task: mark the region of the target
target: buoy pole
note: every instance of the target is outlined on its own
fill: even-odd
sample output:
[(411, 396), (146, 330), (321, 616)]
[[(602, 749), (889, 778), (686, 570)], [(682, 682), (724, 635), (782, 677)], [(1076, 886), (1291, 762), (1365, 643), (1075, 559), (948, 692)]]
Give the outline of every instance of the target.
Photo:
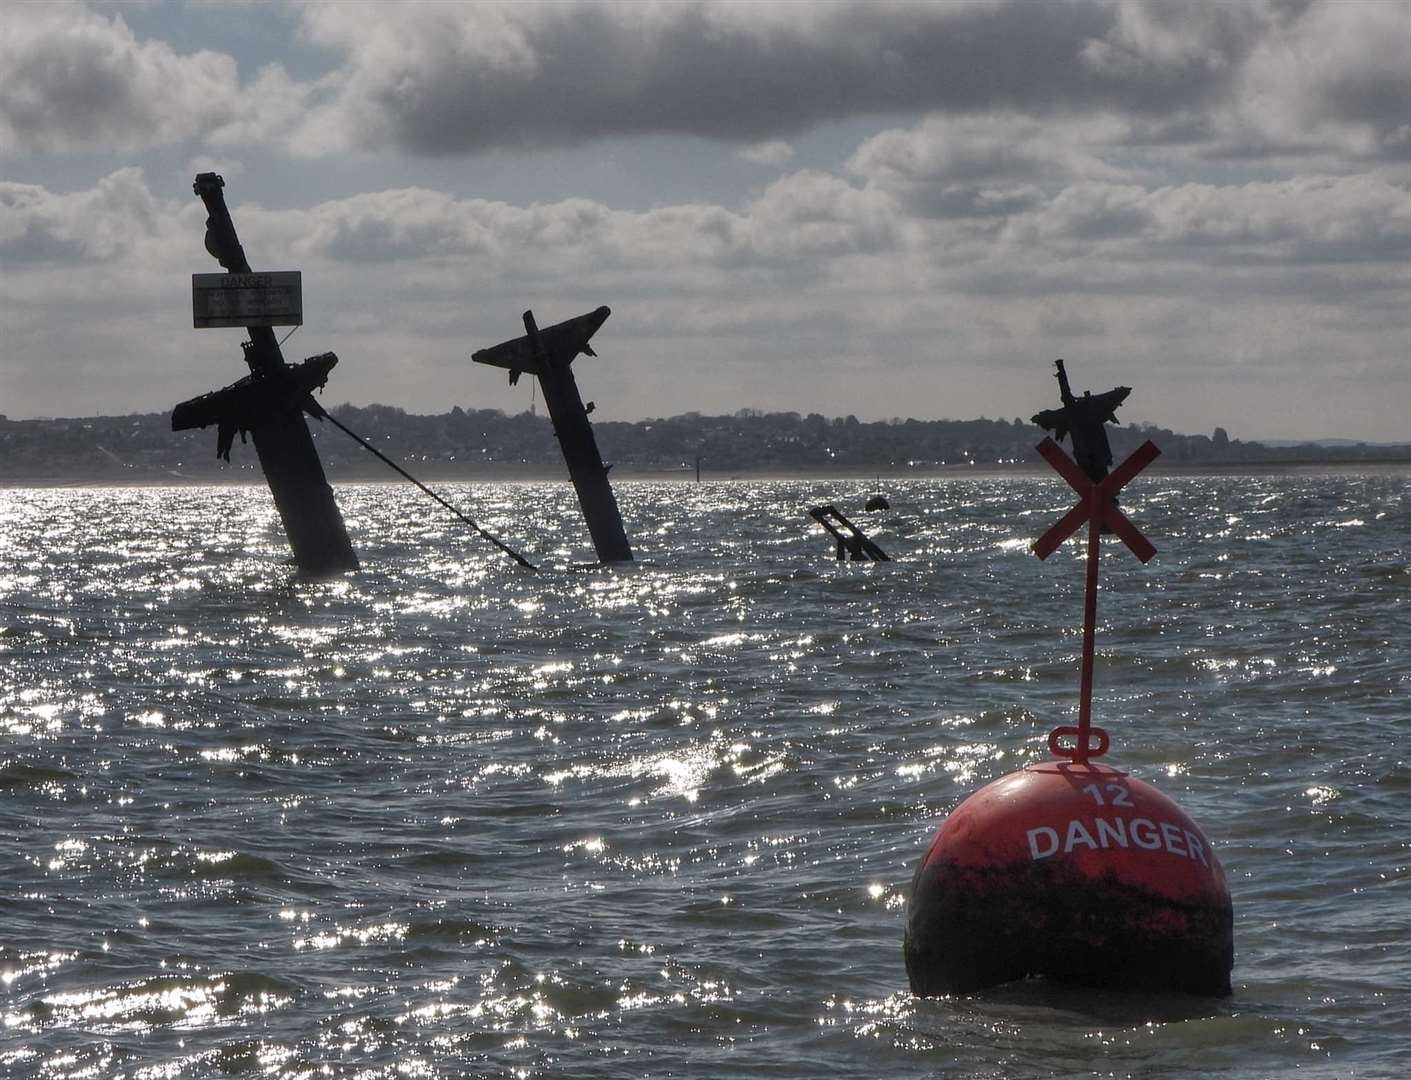
[(1089, 529), (1080, 688), (1079, 718), (1074, 760), (1077, 764), (1086, 765), (1088, 760), (1095, 650), (1095, 638), (1102, 513), (1100, 502), (1102, 496), (1099, 485), (1094, 485), (1089, 492)]
[[(1102, 480), (1095, 484), (1051, 438), (1046, 438), (1036, 449), (1070, 485), (1080, 500), (1068, 513), (1033, 544), (1032, 549), (1040, 559), (1045, 559), (1086, 523), (1089, 531), (1078, 726), (1060, 726), (1050, 731), (1048, 745), (1055, 757), (1065, 758), (1082, 765), (1106, 753), (1110, 740), (1105, 730), (1091, 726), (1091, 702), (1093, 678), (1100, 539), (1104, 526), (1117, 535), (1143, 564), (1155, 556), (1156, 550), (1116, 505), (1116, 495), (1161, 452), (1148, 440)], [(1062, 741), (1070, 737), (1076, 740), (1070, 748)]]

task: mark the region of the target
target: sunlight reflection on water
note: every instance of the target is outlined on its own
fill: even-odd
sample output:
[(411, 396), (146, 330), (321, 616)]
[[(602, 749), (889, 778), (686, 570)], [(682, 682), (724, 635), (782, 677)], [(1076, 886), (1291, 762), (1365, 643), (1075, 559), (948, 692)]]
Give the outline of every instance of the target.
[(18, 1075), (459, 1075), (879, 1075), (1190, 1075), (1387, 1075), (1410, 1033), (1405, 952), (1410, 768), (1404, 756), (1408, 662), (1406, 483), (1385, 476), (1156, 478), (1123, 501), (1163, 553), (1146, 568), (1109, 549), (1100, 612), (1098, 707), (1123, 765), (1160, 781), (1214, 836), (1232, 878), (1237, 920), (1236, 998), (1230, 1003), (1121, 999), (1026, 984), (963, 1000), (917, 1000), (904, 990), (899, 931), (911, 869), (943, 814), (974, 788), (1043, 755), (1048, 727), (1069, 720), (1075, 699), (1080, 544), (1041, 564), (1027, 552), (1034, 535), (1068, 507), (1053, 486), (1033, 478), (888, 482), (893, 509), (865, 521), (894, 564), (839, 564), (804, 511), (819, 500), (860, 505), (872, 484), (799, 482), (619, 485), (638, 564), (588, 572), (581, 523), (567, 485), (449, 485), (455, 501), (550, 569), (527, 575), (397, 487), (356, 485), (339, 492), (365, 568), (326, 584), (290, 581), (285, 543), (264, 492), (238, 487), (0, 491), (0, 689), (7, 890), (0, 928), (7, 1070)]

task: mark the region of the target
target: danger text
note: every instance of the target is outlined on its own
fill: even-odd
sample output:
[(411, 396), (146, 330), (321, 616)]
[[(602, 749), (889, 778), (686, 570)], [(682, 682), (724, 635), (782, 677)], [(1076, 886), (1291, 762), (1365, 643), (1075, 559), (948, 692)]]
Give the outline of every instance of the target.
[(1028, 830), (1026, 835), (1032, 858), (1037, 861), (1061, 853), (1067, 854), (1079, 849), (1139, 849), (1162, 852), (1195, 860), (1208, 867), (1209, 863), (1202, 838), (1195, 833), (1169, 822), (1159, 822), (1140, 817), (1131, 819), (1095, 817), (1089, 824), (1081, 819), (1072, 819), (1064, 829), (1042, 826)]

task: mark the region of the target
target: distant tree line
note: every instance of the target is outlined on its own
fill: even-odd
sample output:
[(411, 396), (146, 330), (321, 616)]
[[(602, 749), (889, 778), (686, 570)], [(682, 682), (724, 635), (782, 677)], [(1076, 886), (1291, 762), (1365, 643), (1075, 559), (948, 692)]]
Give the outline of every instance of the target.
[[(593, 425), (604, 459), (624, 470), (657, 473), (693, 470), (697, 460), (713, 475), (754, 470), (922, 472), (941, 468), (1026, 466), (1040, 461), (1033, 449), (1045, 433), (1023, 419), (861, 421), (855, 418), (744, 409), (727, 416), (683, 415), (630, 422), (606, 421)], [(137, 482), (258, 478), (259, 469), (253, 446), (236, 445), (229, 465), (215, 459), (216, 430), (172, 432), (168, 413), (113, 417), (9, 420), (0, 415), (0, 482)], [(417, 415), (389, 405), (343, 406), (331, 410), (339, 420), (420, 475), (432, 477), (480, 477), (557, 474), (563, 463), (547, 417), (457, 406), (442, 415)], [(1162, 447), (1164, 465), (1272, 465), (1317, 462), (1387, 462), (1411, 460), (1411, 444), (1266, 445), (1232, 438), (1220, 427), (1209, 436), (1180, 434), (1145, 423), (1109, 428), (1114, 454), (1120, 458), (1148, 437)], [(331, 425), (308, 421), (331, 478), (377, 478), (388, 470)]]

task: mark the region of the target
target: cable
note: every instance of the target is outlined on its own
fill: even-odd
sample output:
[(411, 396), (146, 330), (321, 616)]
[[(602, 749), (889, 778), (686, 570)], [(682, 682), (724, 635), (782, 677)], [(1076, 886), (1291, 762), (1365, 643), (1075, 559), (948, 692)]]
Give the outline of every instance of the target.
[(320, 419), (327, 419), (334, 425), (432, 498), (491, 543), (527, 569), (537, 571), (537, 567), (487, 531), (466, 515), (414, 477), (397, 463), (380, 451), (376, 447), (343, 424), (320, 406), (310, 396), (305, 406), (312, 402), (314, 409), (311, 414)]

